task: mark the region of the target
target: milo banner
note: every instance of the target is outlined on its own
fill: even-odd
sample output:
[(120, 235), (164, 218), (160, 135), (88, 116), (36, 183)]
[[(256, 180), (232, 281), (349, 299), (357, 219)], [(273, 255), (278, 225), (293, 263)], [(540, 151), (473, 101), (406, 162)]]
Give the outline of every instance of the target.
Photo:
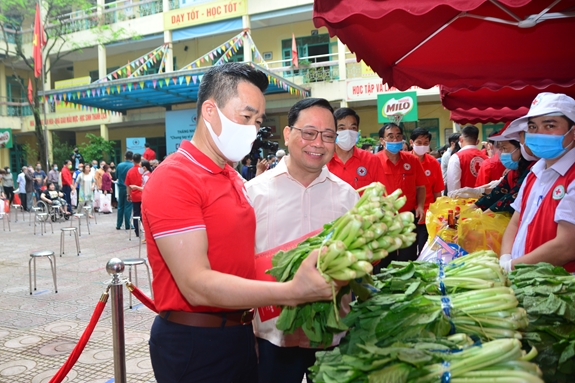
[(378, 121), (380, 123), (394, 122), (390, 116), (401, 114), (402, 116), (401, 121), (418, 121), (417, 94), (414, 90), (409, 92), (402, 92), (378, 94), (377, 99)]
[(13, 140), (12, 133), (10, 128), (6, 128), (4, 129), (0, 129), (0, 148), (5, 148), (9, 149), (13, 147)]

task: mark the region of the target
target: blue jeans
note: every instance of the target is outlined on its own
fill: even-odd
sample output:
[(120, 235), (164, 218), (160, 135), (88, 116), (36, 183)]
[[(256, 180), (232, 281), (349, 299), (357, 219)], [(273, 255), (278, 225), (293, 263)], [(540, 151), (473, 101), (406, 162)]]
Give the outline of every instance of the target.
[(73, 210), (72, 211), (71, 198), (71, 190), (72, 190), (70, 185), (63, 185), (62, 188), (62, 193), (64, 194), (64, 198), (68, 207), (67, 210), (67, 211), (71, 213)]
[(177, 324), (157, 316), (152, 326), (149, 343), (151, 360), (155, 376), (158, 383), (188, 383), (192, 382), (213, 383), (258, 383), (257, 357), (255, 347), (255, 338), (252, 325), (208, 328), (204, 327), (196, 327)]
[(121, 228), (123, 223), (125, 223), (125, 229), (130, 231), (131, 227), (130, 219), (132, 212), (132, 202), (127, 201), (127, 190), (125, 186), (119, 186), (119, 193), (117, 213), (117, 221), (116, 228)]

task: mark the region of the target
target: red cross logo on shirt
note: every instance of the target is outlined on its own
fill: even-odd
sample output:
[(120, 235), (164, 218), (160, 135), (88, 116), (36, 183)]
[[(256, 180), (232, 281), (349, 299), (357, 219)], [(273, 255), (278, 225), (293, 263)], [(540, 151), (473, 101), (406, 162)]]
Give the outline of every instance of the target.
[(560, 200), (564, 197), (565, 193), (565, 190), (563, 185), (558, 185), (553, 191), (552, 198), (555, 200)]

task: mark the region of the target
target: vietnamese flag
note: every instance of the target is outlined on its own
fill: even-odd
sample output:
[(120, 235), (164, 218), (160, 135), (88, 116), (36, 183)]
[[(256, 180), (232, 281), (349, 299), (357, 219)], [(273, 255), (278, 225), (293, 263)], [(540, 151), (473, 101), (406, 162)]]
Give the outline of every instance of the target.
[(33, 96), (33, 89), (31, 80), (29, 77), (28, 88), (28, 99), (31, 105), (35, 104), (34, 103)]
[(292, 63), (295, 68), (299, 68), (299, 64), (297, 48), (295, 36), (292, 32)]
[(34, 26), (33, 49), (34, 69), (34, 73), (35, 77), (39, 77), (41, 75), (42, 65), (42, 47), (46, 45), (46, 40), (41, 20), (40, 13), (39, 5), (37, 3), (36, 8), (36, 13)]

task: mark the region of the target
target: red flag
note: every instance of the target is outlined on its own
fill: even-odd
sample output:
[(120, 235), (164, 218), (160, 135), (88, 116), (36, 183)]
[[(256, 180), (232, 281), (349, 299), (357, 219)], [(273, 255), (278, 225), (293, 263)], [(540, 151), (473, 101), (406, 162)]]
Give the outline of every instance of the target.
[(39, 5), (37, 3), (36, 9), (36, 13), (34, 27), (33, 51), (34, 67), (34, 73), (35, 77), (39, 77), (41, 75), (42, 65), (42, 47), (46, 45), (46, 40), (43, 27), (41, 22)]
[(297, 48), (295, 36), (292, 32), (292, 65), (296, 67), (294, 68), (299, 68), (299, 64)]
[(31, 80), (29, 77), (28, 88), (28, 99), (31, 105), (33, 105), (34, 104), (33, 99), (33, 89)]

